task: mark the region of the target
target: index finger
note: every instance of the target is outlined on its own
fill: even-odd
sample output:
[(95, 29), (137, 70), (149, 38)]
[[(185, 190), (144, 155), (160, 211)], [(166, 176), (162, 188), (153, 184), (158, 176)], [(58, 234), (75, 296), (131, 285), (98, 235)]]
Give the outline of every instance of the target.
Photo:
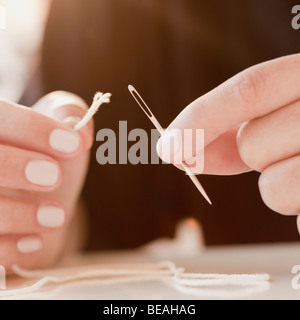
[[(183, 110), (166, 131), (167, 132), (171, 129), (204, 129), (205, 135), (205, 147), (227, 131), (242, 123), (265, 115), (271, 112), (299, 99), (300, 97), (300, 54), (296, 54), (276, 59), (256, 65), (239, 73), (208, 93), (196, 100)], [(173, 154), (171, 158), (175, 161), (180, 161), (185, 160), (182, 150), (177, 150), (176, 154)], [(200, 145), (194, 145), (193, 149), (198, 154), (204, 147)], [(159, 154), (166, 161), (170, 160), (170, 155)]]
[(0, 118), (0, 139), (1, 143), (32, 151), (39, 152), (60, 159), (71, 159), (80, 154), (83, 148), (83, 142), (80, 134), (66, 124), (39, 113), (29, 108), (0, 99), (0, 111), (2, 116)]

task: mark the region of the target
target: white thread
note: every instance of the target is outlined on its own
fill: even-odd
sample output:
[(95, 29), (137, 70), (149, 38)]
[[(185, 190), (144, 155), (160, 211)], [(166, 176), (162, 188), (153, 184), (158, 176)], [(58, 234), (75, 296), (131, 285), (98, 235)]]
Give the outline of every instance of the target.
[(268, 290), (271, 285), (267, 282), (263, 282), (265, 283), (260, 283), (256, 286), (249, 286), (251, 287), (246, 286), (242, 288), (235, 289), (229, 288), (231, 289), (217, 289), (208, 287), (200, 288), (182, 286), (178, 285), (174, 285), (175, 289), (181, 293), (186, 295), (209, 298), (221, 298), (223, 297), (227, 299), (241, 298), (247, 296), (256, 294), (261, 293)]
[[(126, 283), (145, 282), (159, 281), (170, 285), (180, 292), (185, 294), (196, 295), (221, 296), (226, 294), (226, 296), (248, 294), (268, 288), (269, 284), (270, 276), (266, 274), (234, 274), (236, 275), (218, 274), (184, 273), (184, 269), (176, 267), (174, 263), (170, 261), (160, 261), (162, 262), (147, 264), (122, 264), (100, 265), (77, 267), (53, 270), (36, 270), (34, 271), (26, 270), (17, 265), (13, 265), (12, 268), (15, 274), (23, 278), (30, 279), (41, 278), (33, 284), (23, 288), (0, 291), (0, 297), (11, 297), (20, 295), (24, 295), (36, 292), (48, 283), (63, 284), (72, 284), (90, 281), (99, 285), (109, 285)], [(225, 290), (226, 286), (245, 287), (244, 289), (234, 290)], [(221, 287), (224, 289), (209, 289), (208, 287), (214, 288)]]
[(92, 118), (99, 109), (102, 104), (107, 103), (105, 104), (110, 103), (111, 93), (108, 93), (104, 94), (100, 92), (97, 92), (94, 97), (93, 102), (91, 106), (84, 117), (83, 117), (81, 121), (76, 124), (74, 128), (77, 132), (78, 131), (84, 127)]

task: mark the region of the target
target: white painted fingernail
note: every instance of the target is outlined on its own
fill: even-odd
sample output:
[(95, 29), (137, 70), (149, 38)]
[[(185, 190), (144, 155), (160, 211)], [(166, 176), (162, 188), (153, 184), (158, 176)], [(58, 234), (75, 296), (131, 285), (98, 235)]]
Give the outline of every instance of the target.
[(76, 123), (76, 124), (82, 120), (82, 118), (73, 116), (72, 116), (65, 118), (62, 122), (67, 124), (72, 123)]
[(57, 165), (55, 163), (47, 161), (38, 160), (36, 161), (32, 161), (28, 163), (25, 169), (25, 175), (28, 181), (34, 184), (47, 187), (47, 186), (51, 186), (55, 185), (58, 181), (59, 177), (59, 169)]
[(182, 139), (181, 130), (177, 129), (171, 129), (173, 130), (165, 131), (165, 132), (162, 136), (158, 142), (157, 147), (157, 152), (162, 159), (166, 162), (169, 163), (174, 162), (174, 158), (181, 152), (182, 148)]
[(49, 140), (50, 146), (55, 150), (65, 153), (73, 153), (77, 150), (79, 146), (80, 140), (79, 134), (76, 132), (72, 132), (60, 129), (55, 129), (51, 134)]
[(61, 227), (64, 223), (65, 219), (65, 213), (63, 209), (58, 207), (50, 206), (40, 206), (37, 213), (37, 218), (38, 222), (41, 226), (53, 228)]
[(20, 239), (17, 243), (17, 248), (20, 252), (25, 254), (32, 253), (38, 251), (42, 248), (42, 243), (40, 239), (36, 237), (30, 236), (29, 237), (25, 237)]

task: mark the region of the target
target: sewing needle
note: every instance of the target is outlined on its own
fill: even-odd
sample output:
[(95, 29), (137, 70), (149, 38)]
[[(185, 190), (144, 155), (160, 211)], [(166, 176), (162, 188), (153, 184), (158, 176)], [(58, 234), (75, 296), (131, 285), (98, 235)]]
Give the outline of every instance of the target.
[[(128, 86), (129, 91), (137, 103), (141, 108), (150, 120), (154, 125), (161, 135), (163, 135), (164, 131), (164, 130), (150, 109), (146, 103), (137, 91), (132, 85)], [(209, 204), (213, 204), (212, 203), (207, 194), (202, 186), (199, 181), (184, 161), (182, 164), (181, 164), (185, 171), (199, 191), (208, 202)]]

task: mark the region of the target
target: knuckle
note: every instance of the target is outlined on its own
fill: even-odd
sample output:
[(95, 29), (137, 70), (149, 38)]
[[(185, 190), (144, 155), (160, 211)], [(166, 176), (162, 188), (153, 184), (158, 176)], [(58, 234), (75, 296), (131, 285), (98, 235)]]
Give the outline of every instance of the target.
[(272, 210), (277, 212), (282, 213), (282, 209), (278, 204), (276, 200), (276, 197), (273, 196), (277, 194), (275, 187), (271, 182), (267, 173), (268, 172), (264, 172), (260, 175), (259, 182), (259, 188), (262, 199), (265, 204)]
[(271, 173), (267, 170), (261, 174), (261, 175), (259, 179), (259, 188), (262, 199), (266, 206), (270, 208), (272, 210), (278, 213), (285, 215), (289, 215), (294, 214), (291, 203), (282, 200), (282, 196), (280, 196), (280, 189), (274, 178)]
[[(12, 233), (18, 231), (16, 228), (20, 217), (24, 216), (24, 211), (27, 212), (28, 208), (20, 201), (14, 201), (5, 197), (1, 197), (0, 202), (0, 233), (3, 234)], [(12, 206), (12, 201), (13, 201), (13, 205)]]
[(5, 187), (9, 184), (9, 181), (11, 178), (8, 173), (6, 169), (10, 167), (11, 166), (12, 158), (8, 152), (2, 147), (0, 147), (0, 165), (2, 169), (3, 167), (2, 173), (0, 176), (0, 186)]
[(0, 257), (1, 265), (2, 265), (6, 268), (8, 268), (9, 263), (7, 262), (9, 261), (8, 257), (10, 257), (11, 253), (10, 247), (9, 244), (9, 237), (5, 237), (7, 236), (3, 237), (1, 238), (3, 238), (0, 245)]
[(249, 115), (257, 108), (259, 102), (261, 102), (263, 95), (264, 97), (266, 86), (266, 76), (264, 72), (258, 68), (251, 68), (253, 69), (248, 69), (242, 72), (236, 76), (232, 87), (233, 89), (233, 94), (242, 102), (241, 107), (246, 107)]
[(244, 163), (249, 167), (254, 170), (258, 171), (262, 171), (262, 167), (261, 158), (259, 155), (259, 150), (257, 150), (257, 147), (255, 143), (253, 143), (253, 133), (251, 129), (251, 122), (247, 122), (242, 125), (238, 132), (237, 137), (237, 143), (239, 154)]

